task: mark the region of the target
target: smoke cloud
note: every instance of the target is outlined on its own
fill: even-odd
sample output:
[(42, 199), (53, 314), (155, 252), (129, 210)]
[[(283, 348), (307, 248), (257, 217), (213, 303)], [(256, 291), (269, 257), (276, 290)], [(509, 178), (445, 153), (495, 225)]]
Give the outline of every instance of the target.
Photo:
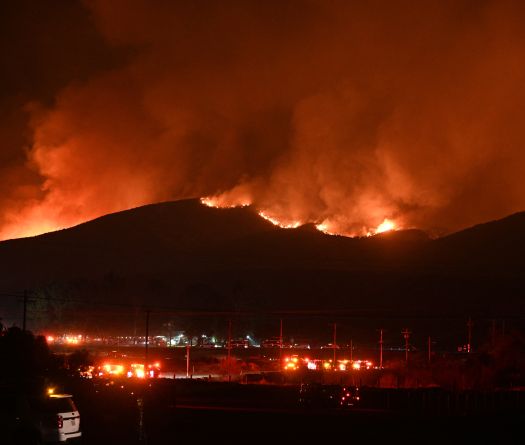
[[(88, 1), (82, 9), (108, 52), (127, 55), (111, 65), (93, 57), (93, 65), (83, 73), (62, 81), (49, 102), (36, 96), (9, 106), (10, 116), (27, 113), (26, 140), (8, 160), (3, 159), (0, 238), (23, 236), (76, 224), (104, 214), (153, 202), (191, 197), (213, 196), (220, 205), (251, 204), (285, 224), (293, 221), (322, 223), (331, 233), (364, 234), (387, 218), (401, 227), (418, 227), (438, 235), (525, 209), (523, 169), (525, 165), (525, 7), (518, 1), (361, 2), (304, 0), (179, 2), (134, 0)], [(20, 125), (1, 126), (0, 137), (12, 145)]]

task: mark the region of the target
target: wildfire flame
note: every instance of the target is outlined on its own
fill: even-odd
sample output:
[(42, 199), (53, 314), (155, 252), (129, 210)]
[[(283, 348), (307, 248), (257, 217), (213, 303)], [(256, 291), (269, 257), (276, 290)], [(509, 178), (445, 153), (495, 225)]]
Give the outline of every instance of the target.
[(375, 229), (372, 230), (367, 233), (367, 236), (373, 236), (378, 234), (387, 232), (397, 230), (398, 228), (395, 222), (387, 218), (385, 218), (383, 222)]
[(334, 230), (333, 225), (333, 224), (329, 222), (331, 221), (325, 220), (324, 221), (315, 225), (316, 229), (325, 234), (330, 235), (338, 235), (338, 233)]
[[(392, 219), (385, 218), (382, 223), (378, 225), (375, 229), (369, 229), (363, 228), (362, 232), (347, 232), (339, 230), (338, 224), (328, 219), (324, 220), (320, 223), (315, 224), (316, 229), (325, 234), (330, 235), (336, 235), (352, 237), (361, 236), (370, 236), (399, 229), (397, 225)], [(215, 196), (203, 197), (199, 199), (203, 205), (214, 208), (225, 208), (246, 207), (252, 204), (247, 201), (233, 201), (225, 199), (223, 194)], [(288, 220), (282, 219), (270, 214), (267, 211), (259, 210), (258, 215), (278, 227), (286, 229), (294, 229), (306, 223), (299, 220)]]
[(350, 232), (344, 231), (339, 230), (339, 225), (327, 219), (315, 225), (318, 230), (328, 235), (335, 235), (351, 237), (356, 237), (365, 236), (370, 237), (382, 233), (391, 231), (398, 230), (398, 225), (393, 221), (387, 218), (385, 218), (381, 224), (380, 224), (374, 229), (364, 227), (361, 231), (354, 232)]
[(385, 218), (383, 222), (376, 228), (375, 233), (376, 234), (383, 233), (389, 231), (395, 230), (396, 226), (394, 222), (386, 218)]
[(250, 205), (251, 203), (247, 201), (233, 202), (228, 202), (220, 196), (212, 196), (208, 197), (204, 197), (200, 198), (200, 201), (203, 205), (214, 208), (227, 208), (246, 207)]
[(263, 218), (275, 225), (285, 229), (291, 229), (296, 228), (302, 225), (303, 224), (299, 221), (295, 220), (289, 222), (285, 222), (281, 221), (274, 217), (269, 215), (265, 212), (263, 211), (259, 211), (258, 214)]

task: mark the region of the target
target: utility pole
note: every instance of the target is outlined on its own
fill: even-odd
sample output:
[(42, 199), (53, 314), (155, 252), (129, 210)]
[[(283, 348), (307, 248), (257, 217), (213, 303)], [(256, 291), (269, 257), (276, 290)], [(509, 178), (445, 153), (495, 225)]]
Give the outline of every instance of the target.
[(189, 378), (190, 375), (189, 371), (190, 365), (190, 351), (191, 347), (190, 344), (187, 344), (186, 347), (186, 378)]
[(150, 310), (146, 310), (146, 328), (145, 337), (146, 335), (145, 342), (145, 372), (148, 373), (148, 356), (149, 336), (149, 326)]
[(380, 353), (379, 368), (382, 369), (383, 367), (383, 329), (380, 329), (380, 338), (379, 342), (380, 348)]
[(173, 323), (170, 321), (165, 325), (168, 329), (168, 336), (167, 347), (169, 347), (171, 346), (172, 338), (172, 333)]
[(228, 339), (227, 352), (228, 350), (227, 358), (228, 378), (228, 382), (231, 382), (231, 330), (232, 324), (230, 318), (228, 325)]
[(470, 353), (471, 351), (472, 339), (472, 329), (473, 323), (470, 316), (469, 317), (467, 323), (468, 338), (467, 339), (467, 353)]
[(494, 319), (492, 320), (491, 331), (491, 346), (493, 350), (495, 348), (496, 340), (496, 320)]
[(283, 321), (281, 317), (280, 321), (280, 325), (279, 344), (279, 358), (281, 361), (282, 357), (283, 341)]
[(333, 365), (335, 370), (336, 362), (336, 351), (337, 345), (336, 341), (337, 337), (337, 323), (333, 323)]
[(137, 307), (135, 308), (134, 319), (134, 323), (133, 340), (133, 344), (136, 345), (137, 343), (137, 321), (139, 310), (139, 308)]
[(25, 333), (26, 329), (27, 311), (28, 296), (28, 294), (27, 290), (24, 290), (23, 299), (23, 330)]
[(409, 328), (404, 328), (401, 332), (405, 340), (405, 361), (408, 362), (409, 343), (409, 340), (411, 332), (407, 329)]
[(432, 362), (431, 361), (431, 336), (428, 336), (428, 363)]

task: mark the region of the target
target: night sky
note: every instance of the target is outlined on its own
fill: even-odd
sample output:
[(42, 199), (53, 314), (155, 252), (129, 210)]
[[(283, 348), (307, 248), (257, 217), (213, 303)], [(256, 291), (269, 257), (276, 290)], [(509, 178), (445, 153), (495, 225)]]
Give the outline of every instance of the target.
[(25, 236), (77, 224), (98, 216), (152, 202), (209, 196), (221, 205), (251, 204), (282, 223), (321, 223), (329, 232), (361, 236), (388, 219), (399, 228), (416, 227), (438, 235), (524, 210), (525, 122), (525, 3), (518, 1), (335, 1), (323, 0), (227, 1), (142, 1), (138, 0), (52, 1), (7, 0), (0, 3), (0, 239)]

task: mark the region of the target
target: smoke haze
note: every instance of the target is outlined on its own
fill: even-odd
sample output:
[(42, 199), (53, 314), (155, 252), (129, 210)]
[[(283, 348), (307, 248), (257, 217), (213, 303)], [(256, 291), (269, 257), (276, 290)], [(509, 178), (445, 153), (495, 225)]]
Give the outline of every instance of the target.
[[(10, 89), (0, 95), (1, 188), (0, 238), (27, 236), (79, 223), (104, 214), (153, 202), (211, 195), (222, 205), (251, 204), (285, 224), (293, 221), (322, 223), (332, 233), (363, 235), (387, 218), (401, 227), (417, 227), (438, 235), (525, 209), (524, 179), (525, 155), (525, 6), (519, 1), (492, 1), (364, 2), (307, 0), (251, 1), (194, 1), (96, 0), (63, 6), (68, 11), (43, 11), (44, 19), (39, 21), (31, 1), (12, 7), (2, 19), (11, 23), (2, 44), (5, 85)], [(31, 28), (43, 22), (31, 37), (20, 38), (28, 22)], [(48, 21), (59, 16), (62, 27)], [(39, 42), (53, 30), (47, 42)]]

